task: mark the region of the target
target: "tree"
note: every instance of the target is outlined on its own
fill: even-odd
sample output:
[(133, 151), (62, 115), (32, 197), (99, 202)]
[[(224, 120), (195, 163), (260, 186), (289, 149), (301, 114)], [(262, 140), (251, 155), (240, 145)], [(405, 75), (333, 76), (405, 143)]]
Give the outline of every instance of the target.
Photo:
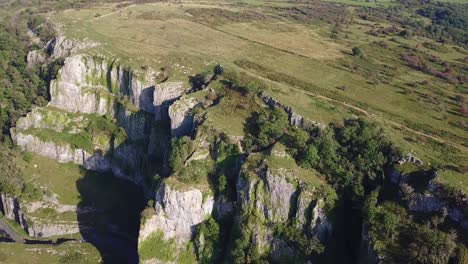
[(352, 55), (356, 57), (359, 57), (360, 58), (364, 56), (363, 53), (361, 49), (357, 47), (353, 47), (352, 50)]
[(215, 76), (223, 75), (224, 71), (224, 68), (219, 64), (215, 66), (213, 72)]
[(446, 264), (455, 251), (456, 245), (456, 232), (445, 233), (436, 229), (432, 229), (427, 225), (414, 224), (411, 228), (413, 232), (412, 233), (408, 251), (413, 263), (422, 264)]
[(0, 178), (0, 192), (9, 194), (12, 196), (16, 197), (20, 195), (24, 187), (24, 184), (20, 168), (17, 166), (16, 161), (19, 157), (18, 153), (0, 144), (0, 171), (2, 176)]
[(219, 263), (219, 244), (220, 228), (217, 222), (211, 217), (201, 223), (197, 228), (196, 237), (194, 242), (198, 257), (200, 263)]
[(173, 172), (178, 172), (182, 169), (187, 158), (188, 158), (192, 151), (193, 146), (192, 142), (189, 137), (185, 136), (184, 137), (178, 138), (174, 138), (171, 143), (171, 151), (169, 157), (169, 163), (171, 168)]
[(320, 157), (317, 148), (313, 145), (309, 145), (306, 150), (303, 158), (301, 161), (301, 165), (306, 168), (315, 168), (318, 166), (320, 159)]
[(285, 132), (289, 124), (287, 115), (283, 109), (277, 107), (272, 110), (268, 108), (261, 111), (258, 115), (256, 122), (257, 131), (256, 140), (257, 145), (261, 147), (265, 147), (270, 145), (279, 139)]

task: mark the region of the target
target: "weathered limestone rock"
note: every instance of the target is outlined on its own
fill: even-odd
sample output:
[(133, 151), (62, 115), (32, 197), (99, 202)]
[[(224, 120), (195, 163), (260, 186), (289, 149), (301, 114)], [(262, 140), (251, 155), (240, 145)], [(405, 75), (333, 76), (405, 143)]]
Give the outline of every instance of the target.
[(46, 55), (40, 50), (33, 50), (27, 53), (27, 63), (28, 67), (34, 67), (35, 65), (42, 64), (46, 61)]
[(182, 97), (177, 101), (169, 107), (169, 115), (171, 122), (171, 132), (172, 136), (176, 137), (180, 137), (184, 135), (190, 134), (193, 130), (195, 125), (194, 115), (189, 111), (199, 102), (195, 98), (189, 97)]
[(295, 112), (288, 106), (282, 104), (278, 101), (267, 95), (263, 93), (259, 96), (264, 102), (264, 103), (273, 108), (278, 107), (282, 109), (288, 114), (289, 120), (291, 125), (299, 127), (304, 129), (308, 129), (313, 127), (317, 127), (322, 128), (325, 126), (319, 122), (311, 120), (306, 119), (301, 115)]
[(108, 62), (102, 58), (75, 55), (66, 59), (63, 67), (58, 74), (57, 80), (52, 81), (51, 86), (51, 105), (69, 112), (94, 113), (101, 115), (108, 114), (113, 115), (115, 105), (117, 96), (122, 97), (137, 108), (146, 112), (153, 113), (153, 103), (154, 79), (155, 72), (148, 70), (144, 72), (139, 72), (139, 78), (136, 77), (136, 73), (130, 70), (120, 66), (116, 61)]
[(117, 113), (117, 122), (119, 126), (124, 128), (129, 139), (134, 140), (143, 140), (147, 138), (151, 131), (151, 123), (154, 122), (152, 115), (145, 112), (137, 112), (135, 113), (121, 108)]
[(155, 120), (167, 120), (168, 116), (167, 115), (169, 107), (174, 101), (185, 93), (188, 89), (183, 82), (165, 82), (156, 85), (154, 90), (153, 99), (154, 110)]
[(74, 40), (65, 38), (65, 37), (61, 29), (57, 28), (56, 31), (56, 37), (55, 37), (47, 43), (45, 48), (48, 54), (53, 58), (62, 58), (67, 57), (75, 53), (79, 50), (93, 47), (98, 45), (97, 43)]
[[(153, 101), (164, 104), (158, 111), (167, 118), (167, 108), (172, 101), (184, 91), (182, 82), (168, 83), (158, 86), (158, 93), (154, 88), (154, 77), (156, 73), (149, 69), (144, 71), (135, 72), (121, 66), (115, 61), (110, 62), (102, 58), (82, 55), (74, 55), (65, 59), (64, 65), (60, 71), (56, 80), (52, 81), (51, 88), (51, 101), (47, 107), (35, 109), (24, 118), (18, 119), (18, 127), (12, 130), (13, 138), (21, 148), (56, 160), (63, 163), (70, 162), (82, 165), (87, 169), (99, 171), (112, 171), (116, 176), (138, 183), (142, 181), (144, 164), (149, 155), (161, 147), (167, 138), (161, 138), (153, 132), (158, 130), (154, 125), (154, 108)], [(58, 144), (54, 142), (45, 142), (36, 136), (33, 132), (46, 129), (64, 133), (76, 133), (84, 130), (90, 118), (87, 114), (109, 115), (117, 120), (117, 124), (124, 129), (129, 140), (122, 142), (111, 142), (111, 138), (104, 139), (108, 142), (103, 142), (104, 137), (96, 139), (93, 143), (98, 146), (94, 154), (89, 150), (76, 149), (66, 144)]]
[(180, 247), (189, 241), (194, 231), (195, 226), (205, 220), (207, 216), (211, 215), (213, 209), (214, 201), (213, 196), (209, 195), (204, 198), (201, 190), (194, 188), (186, 190), (178, 190), (166, 183), (163, 183), (156, 192), (155, 201), (155, 206), (156, 214), (151, 218), (147, 220), (140, 230), (139, 239), (140, 244), (151, 234), (161, 230), (164, 234), (165, 239), (174, 238)]
[[(40, 221), (33, 221), (31, 226), (29, 226), (28, 231), (29, 236), (36, 237), (48, 237), (66, 235), (80, 233), (80, 227), (77, 222), (67, 223), (44, 223)], [(81, 232), (83, 229), (81, 226)]]
[(409, 153), (399, 161), (397, 162), (400, 164), (406, 163), (406, 162), (414, 164), (418, 166), (420, 166), (424, 165), (424, 162), (413, 154), (411, 153)]
[(20, 204), (17, 198), (12, 197), (9, 195), (4, 193), (0, 193), (0, 196), (2, 208), (2, 212), (4, 216), (8, 219), (15, 221), (20, 224), (21, 227), (25, 230), (29, 229), (28, 228), (27, 222), (20, 206)]
[(297, 188), (287, 180), (287, 176), (282, 175), (267, 168), (263, 176), (259, 176), (256, 180), (253, 176), (245, 178), (240, 177), (237, 185), (238, 189), (238, 200), (243, 211), (248, 211), (255, 210), (263, 215), (265, 221), (271, 223), (280, 223), (285, 222), (289, 219), (294, 218), (299, 220), (299, 224), (304, 228), (315, 234), (320, 234), (323, 238), (332, 228), (323, 209), (324, 203), (322, 200), (315, 198), (305, 189)]
[(65, 112), (57, 111), (49, 109), (45, 110), (42, 108), (36, 107), (24, 117), (19, 119), (16, 124), (16, 130), (39, 129), (50, 129), (59, 132), (63, 131), (66, 125), (71, 123), (76, 124), (76, 129), (82, 129), (85, 122), (83, 122), (85, 118), (82, 115), (71, 117)]
[(83, 166), (88, 169), (98, 171), (108, 171), (110, 167), (110, 163), (108, 159), (102, 156), (98, 152), (91, 154), (82, 149), (74, 149), (68, 144), (61, 145), (51, 142), (45, 142), (32, 135), (16, 132), (18, 133), (12, 133), (12, 137), (18, 146), (24, 150), (36, 153), (42, 156), (57, 160), (62, 163), (72, 162)]
[[(418, 193), (412, 193), (407, 202), (408, 209), (415, 212), (434, 213), (439, 213), (445, 210), (450, 218), (454, 221), (460, 224), (461, 227), (468, 229), (468, 216), (465, 216), (464, 211), (468, 210), (468, 199), (466, 195), (462, 195), (462, 198), (450, 198), (446, 196), (446, 191), (441, 184), (437, 182), (437, 171), (434, 171), (432, 175), (428, 175), (432, 179), (427, 183), (427, 188), (424, 194)], [(410, 180), (411, 175), (407, 175), (399, 172), (396, 169), (389, 172), (389, 178), (392, 183), (397, 185), (400, 187), (405, 184)], [(406, 158), (402, 159), (399, 163), (400, 164), (407, 162), (413, 163), (418, 166), (422, 166), (424, 163), (412, 154), (408, 154)], [(458, 199), (458, 201), (454, 201)]]
[(104, 82), (98, 84), (95, 80), (91, 80), (91, 76), (106, 76), (106, 65), (96, 65), (93, 60), (87, 60), (80, 56), (75, 56), (66, 58), (63, 68), (58, 72), (57, 80), (52, 80), (50, 88), (51, 100), (48, 104), (68, 112), (77, 113), (95, 113), (101, 115), (112, 113), (113, 109), (113, 103), (109, 92)]
[[(285, 224), (291, 221), (297, 223), (297, 227), (310, 236), (315, 236), (321, 241), (325, 241), (332, 230), (332, 226), (326, 215), (324, 197), (317, 197), (312, 188), (302, 181), (304, 175), (300, 176), (295, 163), (282, 167), (271, 167), (268, 158), (262, 160), (255, 157), (244, 165), (237, 183), (237, 200), (240, 207), (240, 215), (249, 223), (252, 240), (260, 254), (269, 249), (273, 258), (277, 259), (281, 256), (294, 252), (294, 248), (283, 248), (284, 241), (274, 235), (274, 225)], [(276, 159), (281, 158), (285, 160), (281, 162), (295, 161), (286, 153), (274, 147), (269, 154)], [(252, 168), (252, 162), (257, 162), (256, 167)]]

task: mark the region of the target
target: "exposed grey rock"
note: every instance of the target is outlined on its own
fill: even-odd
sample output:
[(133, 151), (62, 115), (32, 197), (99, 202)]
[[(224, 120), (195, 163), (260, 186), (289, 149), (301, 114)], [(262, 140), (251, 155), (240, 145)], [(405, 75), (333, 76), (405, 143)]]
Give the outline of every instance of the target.
[(82, 41), (67, 39), (60, 28), (56, 28), (56, 36), (46, 44), (45, 49), (48, 54), (53, 58), (64, 58), (69, 56), (75, 53), (80, 50), (97, 46), (99, 44), (88, 41)]
[(151, 131), (151, 125), (153, 121), (153, 116), (145, 112), (136, 112), (136, 113), (120, 108), (117, 113), (117, 119), (119, 126), (124, 128), (128, 137), (132, 140), (140, 140), (147, 139)]
[(184, 94), (188, 89), (183, 82), (166, 82), (155, 85), (153, 99), (154, 110), (155, 120), (166, 120), (169, 118), (168, 115), (169, 106), (178, 98)]
[(288, 220), (291, 208), (295, 202), (297, 198), (297, 191), (296, 187), (292, 184), (287, 182), (286, 178), (282, 177), (277, 174), (276, 175), (270, 170), (266, 170), (266, 177), (270, 206), (265, 210), (267, 213), (267, 219), (273, 222), (284, 222)]
[(178, 190), (164, 182), (157, 190), (155, 198), (155, 208), (156, 212), (154, 216), (146, 221), (140, 230), (139, 239), (139, 244), (151, 234), (161, 230), (164, 234), (165, 239), (174, 238), (180, 247), (190, 240), (196, 225), (204, 221), (207, 216), (211, 215), (213, 209), (214, 201), (213, 196), (209, 195), (204, 198), (201, 190), (194, 188), (186, 190)]
[(36, 237), (46, 237), (59, 236), (79, 233), (81, 229), (82, 232), (84, 227), (80, 227), (77, 222), (63, 223), (55, 223), (36, 221), (32, 220), (32, 225), (29, 226), (28, 231), (29, 236)]
[(2, 212), (4, 216), (8, 219), (15, 221), (20, 224), (20, 225), (24, 230), (28, 230), (28, 225), (22, 210), (19, 202), (18, 199), (9, 195), (4, 193), (0, 193), (0, 197), (2, 205)]
[(91, 154), (82, 149), (74, 149), (68, 144), (60, 145), (53, 142), (45, 142), (34, 136), (20, 132), (15, 133), (12, 133), (12, 137), (18, 146), (24, 150), (36, 153), (42, 156), (57, 160), (58, 162), (65, 163), (72, 162), (76, 164), (82, 165), (87, 169), (98, 171), (108, 171), (110, 168), (110, 163), (108, 159), (97, 152), (93, 154)]
[(77, 116), (71, 117), (66, 114), (68, 113), (58, 111), (48, 110), (44, 110), (43, 108), (35, 107), (26, 116), (19, 119), (16, 123), (16, 130), (41, 129), (50, 129), (58, 132), (62, 132), (66, 125), (72, 123), (77, 125), (76, 129), (82, 129), (85, 117), (81, 116)]
[(278, 239), (273, 239), (272, 245), (271, 248), (271, 256), (273, 260), (277, 263), (281, 263), (281, 261), (283, 261), (288, 258), (294, 256), (295, 253), (293, 248), (290, 247), (284, 240)]
[(314, 127), (324, 128), (324, 125), (319, 122), (311, 120), (306, 119), (301, 115), (293, 111), (291, 107), (282, 104), (278, 101), (267, 95), (263, 93), (259, 96), (264, 102), (264, 103), (273, 108), (278, 107), (282, 109), (288, 114), (289, 120), (291, 125), (299, 127), (304, 129), (308, 129)]
[(312, 233), (315, 234), (320, 241), (325, 241), (327, 238), (331, 233), (332, 229), (332, 225), (327, 216), (324, 210), (324, 204), (323, 200), (318, 200), (312, 210), (312, 217), (311, 221)]
[(194, 130), (195, 124), (194, 115), (189, 111), (198, 103), (196, 99), (191, 97), (182, 97), (177, 101), (169, 107), (169, 115), (171, 122), (171, 133), (173, 137), (179, 137), (190, 134)]
[(423, 166), (424, 164), (424, 162), (413, 154), (411, 153), (409, 153), (399, 161), (397, 162), (400, 164), (406, 163), (406, 162), (414, 164), (418, 166)]
[(42, 64), (46, 61), (46, 56), (43, 52), (42, 50), (31, 50), (33, 51), (29, 51), (27, 55), (27, 63), (28, 67), (34, 67), (35, 65)]
[(151, 70), (143, 72), (139, 72), (137, 77), (135, 72), (121, 66), (115, 61), (109, 62), (102, 58), (77, 55), (65, 59), (63, 68), (59, 71), (57, 80), (52, 81), (51, 86), (51, 98), (50, 105), (73, 113), (95, 113), (101, 115), (108, 114), (113, 115), (114, 110), (117, 97), (121, 100), (126, 100), (138, 109), (150, 113), (154, 112), (153, 107), (154, 76), (156, 73)]
[(141, 184), (144, 178), (142, 171), (143, 164), (147, 157), (143, 150), (135, 144), (122, 144), (115, 148), (112, 154), (111, 169), (114, 175), (114, 176), (131, 181), (137, 184)]
[(105, 85), (92, 78), (106, 78), (106, 65), (98, 65), (92, 60), (88, 60), (80, 56), (73, 56), (66, 59), (63, 66), (59, 71), (57, 79), (52, 81), (50, 88), (51, 100), (48, 104), (71, 113), (95, 113), (99, 115), (112, 114), (113, 108), (114, 107), (111, 94)]
[[(280, 238), (274, 236), (274, 231), (273, 227), (278, 224), (288, 223), (289, 221), (297, 223), (297, 227), (310, 236), (317, 237), (320, 241), (325, 241), (332, 230), (332, 226), (326, 215), (322, 198), (315, 195), (312, 189), (302, 182), (294, 170), (283, 168), (271, 169), (266, 162), (261, 162), (257, 168), (253, 169), (244, 166), (238, 179), (237, 186), (237, 201), (240, 208), (240, 215), (247, 220), (254, 219), (256, 221), (249, 224), (256, 227), (249, 231), (252, 232), (252, 242), (256, 247), (260, 254), (265, 253), (267, 248), (273, 249), (278, 248), (282, 241), (275, 241)], [(269, 154), (294, 161), (286, 152), (273, 149)], [(284, 252), (278, 251), (279, 252), (272, 251), (272, 257), (278, 258), (283, 254), (289, 254), (289, 249)]]

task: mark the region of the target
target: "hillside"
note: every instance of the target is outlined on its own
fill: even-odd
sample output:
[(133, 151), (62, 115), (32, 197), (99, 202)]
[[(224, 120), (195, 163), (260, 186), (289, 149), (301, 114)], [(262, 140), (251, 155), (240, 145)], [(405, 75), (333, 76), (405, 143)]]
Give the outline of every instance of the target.
[(467, 123), (468, 83), (468, 5), (462, 1), (360, 1), (356, 0), (302, 1), (273, 0), (191, 1), (42, 1), (6, 2), (2, 8), (0, 43), (3, 67), (0, 71), (0, 119), (3, 133), (0, 148), (0, 189), (2, 206), (0, 262), (24, 263), (31, 251), (43, 253), (30, 259), (33, 263), (97, 263), (98, 257), (105, 263), (422, 263), (466, 263), (468, 239), (468, 129)]

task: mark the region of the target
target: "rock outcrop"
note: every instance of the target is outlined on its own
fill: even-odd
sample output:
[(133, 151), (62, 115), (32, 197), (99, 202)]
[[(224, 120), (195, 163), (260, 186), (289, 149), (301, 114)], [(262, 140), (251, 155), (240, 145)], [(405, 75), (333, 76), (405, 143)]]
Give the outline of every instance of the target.
[(34, 67), (35, 65), (39, 65), (45, 62), (47, 58), (46, 59), (46, 54), (45, 54), (40, 50), (34, 50), (27, 53), (27, 63), (28, 67)]
[(93, 42), (85, 41), (80, 41), (66, 38), (60, 28), (56, 28), (56, 36), (45, 45), (45, 51), (53, 58), (62, 58), (70, 56), (80, 50), (97, 46), (99, 44)]
[[(168, 120), (168, 108), (174, 101), (187, 90), (183, 82), (166, 82), (162, 84), (155, 84), (155, 77), (157, 73), (149, 69), (135, 71), (121, 65), (116, 61), (110, 61), (100, 57), (80, 55), (74, 55), (65, 59), (64, 65), (57, 75), (57, 79), (52, 81), (50, 89), (51, 99), (47, 107), (35, 109), (25, 117), (18, 120), (18, 127), (12, 130), (13, 139), (21, 148), (61, 162), (72, 162), (82, 165), (88, 169), (98, 171), (111, 171), (117, 176), (140, 184), (143, 179), (143, 169), (149, 158), (154, 152), (161, 151), (161, 146), (166, 146), (167, 136), (157, 134), (158, 128), (155, 120)], [(115, 120), (117, 125), (125, 130), (127, 140), (118, 142), (109, 137), (93, 138), (93, 149), (84, 149), (76, 148), (66, 142), (58, 142), (49, 137), (38, 137), (35, 132), (43, 130), (50, 130), (61, 133), (75, 134), (83, 131), (94, 117), (90, 115), (109, 116)], [(60, 35), (57, 40), (64, 49), (66, 41), (60, 42)]]
[(196, 225), (204, 221), (206, 217), (210, 216), (213, 210), (214, 200), (212, 194), (203, 194), (203, 192), (195, 187), (184, 190), (179, 190), (167, 183), (163, 183), (157, 190), (155, 198), (155, 215), (151, 218), (147, 220), (140, 230), (139, 243), (141, 243), (150, 235), (160, 230), (164, 233), (164, 238), (168, 240), (172, 238), (176, 240), (177, 244), (181, 246), (185, 245), (191, 238), (195, 230)]
[[(315, 237), (324, 242), (332, 231), (332, 226), (326, 214), (324, 199), (315, 195), (315, 188), (310, 186), (304, 179), (309, 178), (314, 181), (312, 175), (303, 175), (301, 170), (290, 156), (284, 152), (284, 146), (275, 146), (271, 152), (262, 158), (252, 154), (244, 166), (237, 183), (238, 201), (240, 208), (240, 215), (245, 218), (251, 227), (252, 239), (260, 254), (270, 251), (271, 257), (276, 258), (280, 256), (289, 255), (296, 250), (291, 245), (284, 247), (285, 242), (279, 237), (274, 237), (274, 226), (294, 222), (297, 228), (311, 237)], [(285, 164), (291, 164), (278, 167), (278, 163)], [(281, 250), (280, 253), (274, 250)]]
[(51, 81), (51, 98), (50, 105), (69, 112), (76, 113), (93, 113), (101, 115), (108, 114), (113, 115), (116, 99), (130, 103), (136, 107), (137, 109), (153, 113), (153, 94), (155, 82), (154, 77), (156, 73), (150, 70), (144, 72), (140, 72), (138, 77), (133, 71), (124, 67), (113, 61), (109, 62), (102, 58), (94, 57), (87, 57), (76, 55), (65, 59), (63, 68), (59, 71), (57, 80)]
[(154, 110), (155, 120), (166, 120), (170, 117), (168, 115), (169, 107), (174, 101), (184, 94), (187, 90), (183, 82), (166, 82), (155, 85), (153, 99)]
[(87, 169), (97, 171), (107, 171), (111, 169), (110, 161), (98, 152), (91, 154), (84, 150), (78, 148), (74, 149), (69, 145), (65, 144), (61, 145), (53, 142), (46, 142), (32, 135), (24, 134), (19, 132), (17, 133), (12, 133), (12, 137), (18, 146), (25, 150), (36, 153), (42, 156), (57, 160), (62, 163), (72, 162), (76, 164), (82, 165)]
[[(459, 194), (458, 197), (450, 197), (444, 187), (444, 186), (437, 182), (437, 171), (431, 171), (429, 175), (425, 175), (430, 179), (425, 187), (425, 193), (412, 192), (406, 196), (407, 206), (410, 211), (428, 213), (440, 213), (446, 210), (448, 217), (459, 224), (463, 228), (468, 229), (468, 215), (462, 212), (468, 211), (468, 198), (463, 194)], [(402, 173), (394, 169), (389, 172), (389, 181), (401, 187), (411, 181), (411, 174)], [(400, 165), (408, 162), (421, 167), (424, 163), (413, 155), (409, 154), (406, 158), (402, 159), (399, 163)]]
[(169, 108), (169, 116), (171, 123), (171, 135), (174, 137), (179, 137), (190, 134), (194, 130), (195, 126), (195, 122), (193, 113), (190, 110), (197, 105), (198, 101), (192, 97), (182, 97), (172, 105)]
[(319, 122), (311, 120), (309, 120), (305, 118), (301, 115), (293, 111), (291, 107), (282, 104), (278, 101), (267, 95), (263, 93), (259, 96), (264, 102), (267, 105), (273, 108), (278, 107), (282, 109), (288, 114), (289, 120), (291, 125), (299, 127), (305, 129), (309, 129), (315, 127), (323, 128), (325, 126)]
[(4, 216), (8, 219), (15, 221), (20, 224), (20, 225), (26, 232), (28, 229), (28, 225), (26, 219), (20, 206), (20, 204), (17, 198), (12, 197), (9, 195), (4, 193), (0, 193), (0, 196), (2, 208), (2, 212)]
[(74, 222), (69, 223), (67, 222), (58, 223), (52, 222), (47, 222), (37, 221), (31, 220), (32, 224), (28, 228), (28, 232), (29, 236), (36, 237), (46, 237), (59, 236), (75, 234), (80, 233), (80, 231), (83, 231), (83, 227), (78, 225), (78, 223)]

